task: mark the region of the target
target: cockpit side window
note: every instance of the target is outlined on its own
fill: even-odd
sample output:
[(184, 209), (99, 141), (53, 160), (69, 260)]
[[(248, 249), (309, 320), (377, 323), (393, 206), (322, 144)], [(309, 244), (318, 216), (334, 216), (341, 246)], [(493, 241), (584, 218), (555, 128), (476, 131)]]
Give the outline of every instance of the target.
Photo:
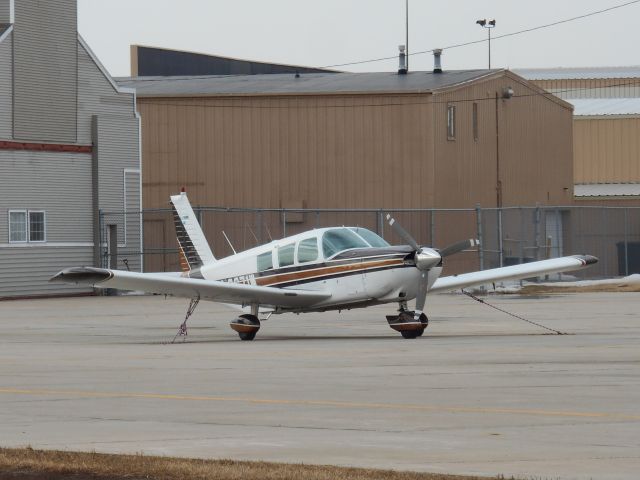
[(323, 253), (326, 259), (336, 254), (345, 250), (357, 248), (368, 248), (369, 246), (364, 240), (347, 228), (340, 228), (338, 229), (332, 229), (325, 232), (322, 239), (322, 243)]
[(305, 263), (314, 261), (318, 259), (318, 245), (317, 238), (316, 237), (312, 238), (309, 238), (301, 241), (298, 246), (298, 263)]
[(295, 244), (293, 243), (278, 248), (278, 261), (280, 267), (289, 266), (294, 264), (294, 260)]
[(272, 251), (267, 252), (257, 256), (257, 268), (258, 272), (261, 272), (267, 270), (273, 269)]
[(381, 237), (375, 233), (367, 229), (358, 227), (353, 227), (350, 229), (361, 237), (368, 243), (373, 247), (387, 247), (391, 245), (387, 242)]

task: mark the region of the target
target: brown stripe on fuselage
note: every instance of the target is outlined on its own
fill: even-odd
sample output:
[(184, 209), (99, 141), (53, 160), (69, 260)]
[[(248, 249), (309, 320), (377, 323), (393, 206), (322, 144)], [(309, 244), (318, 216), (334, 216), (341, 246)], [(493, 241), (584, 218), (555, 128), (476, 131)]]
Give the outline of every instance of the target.
[(317, 268), (311, 268), (307, 270), (269, 276), (256, 279), (256, 284), (262, 286), (266, 286), (303, 280), (315, 277), (319, 277), (344, 273), (352, 273), (363, 270), (362, 271), (370, 269), (404, 264), (403, 259), (392, 259), (358, 262), (342, 265), (332, 266)]

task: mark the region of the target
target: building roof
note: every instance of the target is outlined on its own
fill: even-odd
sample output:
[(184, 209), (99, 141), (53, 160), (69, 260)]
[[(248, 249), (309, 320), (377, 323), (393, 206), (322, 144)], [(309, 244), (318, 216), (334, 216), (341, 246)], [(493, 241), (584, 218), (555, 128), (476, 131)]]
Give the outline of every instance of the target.
[(132, 77), (157, 76), (203, 75), (247, 75), (288, 73), (292, 74), (299, 73), (315, 73), (328, 72), (333, 70), (311, 67), (250, 60), (161, 48), (132, 45), (131, 50), (132, 68), (131, 73)]
[(606, 197), (629, 196), (640, 196), (640, 183), (621, 183), (619, 184), (580, 184), (574, 185), (574, 196), (579, 197)]
[(620, 78), (635, 78), (640, 77), (640, 66), (625, 66), (621, 67), (595, 67), (565, 68), (515, 69), (512, 71), (528, 80), (548, 80), (583, 79), (597, 79)]
[(400, 75), (394, 72), (360, 73), (310, 73), (297, 75), (289, 74), (243, 75), (235, 76), (193, 76), (116, 78), (119, 86), (135, 88), (139, 97), (172, 96), (246, 95), (308, 94), (319, 93), (339, 94), (352, 93), (393, 93), (397, 92), (408, 93), (424, 93), (456, 86), (488, 76), (502, 70), (464, 70), (462, 71), (447, 71), (437, 74), (430, 72), (411, 72), (405, 75)]
[(640, 115), (640, 98), (596, 98), (594, 99), (569, 99), (567, 101), (574, 105), (574, 116), (601, 116), (624, 115)]

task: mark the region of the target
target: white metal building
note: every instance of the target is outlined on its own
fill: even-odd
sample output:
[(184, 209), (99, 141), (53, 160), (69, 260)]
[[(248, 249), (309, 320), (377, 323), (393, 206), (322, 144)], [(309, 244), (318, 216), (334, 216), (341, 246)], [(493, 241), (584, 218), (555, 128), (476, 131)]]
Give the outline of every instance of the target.
[(0, 298), (78, 292), (73, 287), (48, 283), (48, 278), (62, 268), (70, 266), (105, 264), (111, 257), (104, 252), (119, 253), (117, 268), (125, 268), (124, 258), (130, 269), (140, 269), (141, 231), (140, 216), (134, 213), (122, 216), (111, 225), (100, 226), (100, 210), (139, 212), (141, 203), (140, 162), (140, 130), (134, 92), (117, 86), (77, 31), (77, 0), (0, 0)]

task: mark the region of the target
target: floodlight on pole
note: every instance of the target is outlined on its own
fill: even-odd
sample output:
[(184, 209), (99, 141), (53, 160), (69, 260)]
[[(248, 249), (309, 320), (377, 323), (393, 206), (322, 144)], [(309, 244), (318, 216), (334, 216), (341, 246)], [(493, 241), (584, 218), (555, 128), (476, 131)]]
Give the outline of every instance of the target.
[(496, 20), (494, 19), (489, 20), (485, 19), (481, 19), (476, 21), (476, 23), (484, 28), (488, 30), (488, 68), (491, 69), (491, 29), (495, 28), (496, 24)]

